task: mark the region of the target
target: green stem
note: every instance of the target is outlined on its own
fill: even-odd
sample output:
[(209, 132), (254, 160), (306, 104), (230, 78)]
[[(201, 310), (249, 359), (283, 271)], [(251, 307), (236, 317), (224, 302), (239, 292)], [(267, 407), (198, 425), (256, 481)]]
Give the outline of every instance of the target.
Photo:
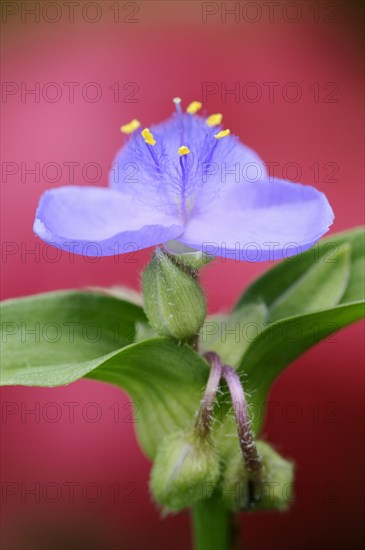
[(204, 499), (198, 502), (193, 508), (192, 512), (194, 535), (194, 550), (229, 550), (233, 548), (235, 531), (232, 515), (224, 506), (220, 496), (214, 495), (208, 499)]

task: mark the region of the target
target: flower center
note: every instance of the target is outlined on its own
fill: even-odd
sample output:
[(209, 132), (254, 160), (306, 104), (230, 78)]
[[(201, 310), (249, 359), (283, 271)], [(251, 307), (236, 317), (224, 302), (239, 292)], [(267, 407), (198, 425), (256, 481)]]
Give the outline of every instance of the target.
[[(177, 115), (175, 130), (178, 134), (172, 138), (178, 145), (176, 158), (167, 143), (161, 139), (163, 136), (162, 132), (155, 137), (148, 127), (144, 128), (140, 134), (144, 142), (137, 142), (137, 147), (144, 169), (148, 171), (153, 186), (156, 180), (156, 192), (171, 198), (177, 207), (184, 223), (186, 223), (194, 208), (199, 182), (204, 175), (213, 159), (220, 141), (231, 134), (229, 129), (224, 130), (219, 128), (222, 122), (222, 113), (213, 114), (204, 119), (195, 116), (202, 107), (202, 103), (198, 101), (191, 102), (186, 109), (186, 114), (182, 113), (181, 98), (175, 96), (173, 100)], [(122, 133), (129, 137), (142, 125), (137, 119), (134, 119), (120, 128)], [(145, 149), (146, 153), (145, 164), (143, 161)]]

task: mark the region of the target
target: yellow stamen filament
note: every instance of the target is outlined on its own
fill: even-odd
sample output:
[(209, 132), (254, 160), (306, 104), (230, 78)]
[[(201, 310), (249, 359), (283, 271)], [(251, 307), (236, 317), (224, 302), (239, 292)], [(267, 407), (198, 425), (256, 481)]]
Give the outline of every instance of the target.
[(197, 113), (202, 107), (202, 103), (198, 101), (192, 101), (188, 106), (186, 110), (187, 113), (192, 114), (192, 115)]
[(220, 139), (225, 137), (229, 135), (230, 135), (230, 130), (228, 129), (221, 131), (213, 136), (217, 139)]
[(219, 113), (209, 116), (206, 120), (206, 124), (210, 127), (216, 126), (220, 125), (222, 121), (223, 115)]
[(141, 133), (141, 134), (144, 139), (145, 143), (146, 143), (153, 146), (156, 144), (156, 140), (155, 140), (153, 135), (148, 128), (145, 128)]
[(127, 134), (127, 135), (131, 134), (141, 126), (140, 122), (136, 119), (133, 119), (130, 123), (123, 125), (122, 125), (120, 129), (122, 133)]
[(185, 146), (180, 146), (178, 150), (178, 154), (181, 156), (188, 155), (190, 152), (189, 148)]

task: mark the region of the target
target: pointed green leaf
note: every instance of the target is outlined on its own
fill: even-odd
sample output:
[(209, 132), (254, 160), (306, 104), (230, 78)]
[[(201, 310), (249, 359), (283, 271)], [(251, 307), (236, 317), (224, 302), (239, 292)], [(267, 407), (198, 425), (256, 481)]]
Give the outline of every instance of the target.
[(315, 262), (290, 286), (272, 302), (268, 316), (268, 321), (273, 321), (301, 314), (304, 314), (334, 306), (339, 303), (348, 285), (350, 273), (351, 249), (349, 243), (342, 244), (333, 256), (333, 263), (328, 263), (324, 261)]
[(193, 423), (198, 410), (208, 376), (209, 367), (205, 361), (188, 346), (179, 344), (174, 340), (163, 337), (157, 337), (127, 347), (108, 359), (98, 368), (88, 373), (87, 377), (97, 380), (114, 384), (123, 388), (128, 392), (134, 402), (137, 421), (136, 427), (140, 443), (148, 456), (154, 457), (157, 447), (164, 436), (173, 431), (190, 428)]
[(203, 351), (214, 351), (220, 355), (222, 361), (232, 366), (238, 366), (243, 355), (246, 349), (258, 334), (262, 331), (263, 325), (267, 315), (267, 309), (264, 303), (262, 302), (244, 304), (239, 310), (235, 311), (230, 315), (218, 315), (208, 317), (201, 330), (200, 337), (200, 346)]
[(348, 304), (342, 304), (330, 309), (280, 320), (267, 327), (252, 344), (248, 347), (239, 367), (239, 371), (245, 374), (246, 388), (251, 395), (251, 402), (256, 405), (261, 414), (256, 415), (254, 430), (258, 432), (263, 415), (262, 413), (267, 394), (272, 384), (284, 369), (288, 365), (311, 347), (338, 330), (364, 317), (364, 303), (359, 301)]
[(365, 265), (365, 255), (364, 228), (360, 227), (355, 229), (332, 235), (322, 240), (309, 250), (299, 255), (280, 262), (253, 283), (245, 292), (234, 309), (239, 309), (244, 304), (257, 301), (259, 299), (263, 300), (269, 310), (282, 295), (314, 266), (322, 263), (332, 266), (337, 269), (339, 261), (338, 254), (342, 245), (346, 244), (350, 246), (351, 254), (349, 280), (345, 291), (340, 299), (339, 303), (346, 303), (365, 299), (364, 277)]
[(233, 315), (250, 304), (262, 300), (267, 308), (266, 321), (261, 332), (249, 345), (245, 345), (239, 368), (240, 373), (245, 374), (245, 384), (252, 396), (251, 400), (256, 411), (260, 410), (262, 414), (256, 415), (255, 430), (259, 429), (263, 417), (262, 410), (270, 387), (286, 366), (322, 339), (364, 316), (364, 231), (362, 227), (349, 231), (332, 235), (301, 255), (286, 260), (278, 264), (253, 283), (238, 302)]
[(67, 384), (86, 376), (95, 380), (115, 384), (125, 389), (133, 399), (140, 441), (147, 455), (153, 458), (158, 444), (167, 433), (191, 426), (197, 412), (208, 373), (208, 367), (204, 360), (189, 348), (167, 338), (152, 338), (135, 344), (135, 324), (146, 322), (143, 310), (138, 306), (108, 295), (82, 292), (57, 292), (3, 302), (1, 306), (2, 322), (2, 362), (1, 385), (18, 385), (51, 387)]
[(60, 291), (4, 301), (1, 305), (1, 336), (2, 358), (1, 385), (55, 386), (73, 382), (98, 365), (103, 357), (135, 341), (135, 325), (137, 321), (145, 321), (144, 311), (138, 306), (110, 296), (90, 292), (68, 291)]

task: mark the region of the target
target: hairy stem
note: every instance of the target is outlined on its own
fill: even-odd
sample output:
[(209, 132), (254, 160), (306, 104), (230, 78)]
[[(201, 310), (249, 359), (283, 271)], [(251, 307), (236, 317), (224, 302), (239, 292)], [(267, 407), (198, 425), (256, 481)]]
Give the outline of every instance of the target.
[(222, 367), (218, 355), (212, 352), (208, 352), (205, 356), (211, 365), (210, 373), (203, 398), (201, 403), (196, 422), (195, 428), (200, 437), (207, 437), (209, 434), (212, 415), (216, 399), (216, 395), (218, 390), (220, 381), (222, 374)]
[(248, 471), (252, 482), (260, 482), (262, 473), (262, 463), (259, 455), (257, 449), (251, 428), (251, 423), (249, 417), (247, 404), (243, 388), (237, 372), (231, 366), (223, 365), (223, 375), (227, 383), (230, 392), (235, 414), (240, 445), (246, 467)]

